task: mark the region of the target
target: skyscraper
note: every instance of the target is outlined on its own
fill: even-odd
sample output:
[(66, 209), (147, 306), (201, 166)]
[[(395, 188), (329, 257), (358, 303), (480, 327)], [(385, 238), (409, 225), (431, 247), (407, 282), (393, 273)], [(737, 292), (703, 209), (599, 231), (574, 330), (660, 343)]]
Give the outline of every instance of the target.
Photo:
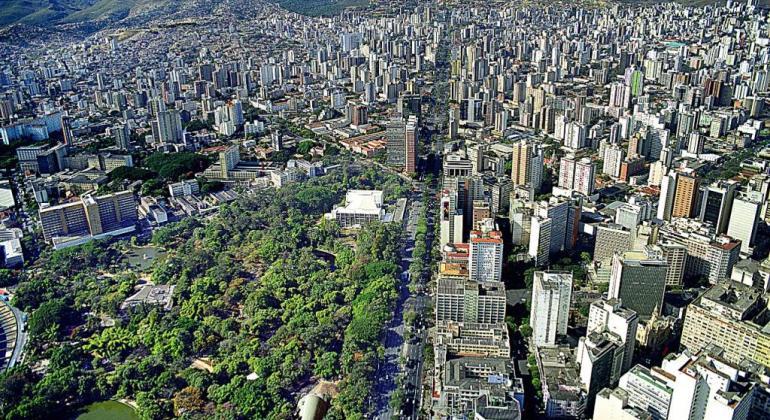
[(478, 282), (497, 281), (501, 280), (503, 253), (503, 245), (502, 234), (498, 231), (494, 231), (484, 234), (480, 231), (472, 231), (470, 234), (469, 259), (469, 271), (470, 279)]
[(621, 253), (616, 253), (613, 258), (608, 297), (621, 300), (624, 306), (635, 311), (643, 319), (649, 318), (655, 311), (659, 312), (662, 308), (663, 299), (666, 283), (667, 265), (666, 261), (653, 255), (637, 251)]
[(591, 195), (595, 188), (595, 165), (590, 159), (586, 158), (577, 160), (572, 156), (566, 156), (561, 159), (559, 174), (559, 187), (571, 191), (575, 191), (584, 195)]
[(754, 194), (750, 193), (745, 193), (738, 196), (733, 200), (732, 210), (727, 231), (727, 234), (733, 238), (741, 241), (741, 254), (750, 255), (752, 251), (756, 236), (762, 203), (761, 193)]
[(698, 190), (699, 181), (695, 174), (691, 172), (682, 173), (677, 177), (676, 188), (671, 213), (671, 217), (691, 217), (694, 213)]
[(116, 146), (119, 149), (128, 151), (131, 149), (130, 140), (130, 131), (127, 124), (119, 124), (112, 127), (110, 132), (115, 140)]
[(158, 111), (156, 122), (157, 126), (158, 142), (163, 143), (179, 143), (182, 139), (182, 127), (181, 118), (179, 112), (175, 110)]
[(699, 219), (702, 221), (711, 223), (718, 235), (727, 231), (727, 225), (730, 218), (734, 197), (738, 182), (734, 181), (720, 181), (702, 189), (702, 195)]
[(622, 226), (618, 224), (599, 224), (596, 228), (596, 236), (593, 260), (605, 267), (610, 267), (615, 252), (624, 252), (631, 249), (633, 243), (632, 232), (626, 229)]
[(406, 159), (405, 153), (406, 133), (406, 124), (401, 117), (396, 117), (390, 119), (386, 124), (387, 152), (388, 158), (387, 160), (389, 165), (401, 166), (405, 165)]
[(521, 140), (513, 143), (512, 166), (511, 178), (514, 186), (530, 184), (534, 192), (539, 191), (541, 187), (543, 174), (543, 153), (541, 148), (536, 144), (529, 140)]
[(566, 334), (567, 330), (572, 289), (573, 279), (572, 273), (536, 271), (534, 275), (531, 307), (530, 324), (533, 332), (532, 337), (534, 346), (555, 345), (557, 336)]
[(411, 115), (408, 120), (405, 127), (404, 142), (404, 172), (408, 174), (416, 174), (416, 167), (418, 147), (419, 137), (419, 129), (417, 117), (413, 115)]

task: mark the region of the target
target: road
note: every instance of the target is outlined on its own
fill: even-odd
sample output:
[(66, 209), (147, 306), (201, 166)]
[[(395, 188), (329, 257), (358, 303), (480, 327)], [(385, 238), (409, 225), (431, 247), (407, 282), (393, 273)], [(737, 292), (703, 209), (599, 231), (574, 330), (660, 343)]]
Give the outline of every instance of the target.
[(420, 192), (415, 192), (409, 197), (410, 203), (407, 207), (407, 215), (404, 220), (404, 244), (401, 257), (400, 295), (395, 308), (393, 318), (385, 333), (383, 344), (385, 348), (384, 356), (375, 375), (375, 383), (371, 397), (374, 404), (375, 419), (390, 419), (393, 415), (389, 405), (390, 399), (397, 386), (397, 377), (400, 371), (399, 360), (405, 340), (404, 336), (406, 328), (403, 314), (407, 308), (407, 302), (410, 298), (410, 293), (408, 289), (409, 279), (409, 266), (411, 265), (417, 222), (422, 206)]
[[(392, 322), (388, 326), (383, 342), (385, 348), (384, 357), (375, 375), (376, 381), (371, 397), (374, 408), (374, 418), (384, 420), (401, 417), (415, 419), (419, 416), (420, 398), (423, 364), (423, 349), (427, 335), (425, 328), (418, 321), (416, 327), (407, 327), (403, 314), (412, 311), (422, 315), (429, 298), (420, 291), (410, 292), (408, 286), (410, 282), (410, 274), (409, 269), (413, 261), (412, 254), (414, 247), (418, 219), (423, 212), (423, 192), (421, 184), (415, 183), (416, 190), (409, 195), (410, 203), (407, 207), (407, 215), (404, 220), (404, 244), (401, 257), (401, 279), (400, 297), (396, 305)], [(391, 396), (400, 384), (404, 392), (404, 404), (397, 412), (390, 407)], [(425, 282), (421, 275), (418, 283)], [(432, 230), (429, 226), (429, 235), (432, 235)]]

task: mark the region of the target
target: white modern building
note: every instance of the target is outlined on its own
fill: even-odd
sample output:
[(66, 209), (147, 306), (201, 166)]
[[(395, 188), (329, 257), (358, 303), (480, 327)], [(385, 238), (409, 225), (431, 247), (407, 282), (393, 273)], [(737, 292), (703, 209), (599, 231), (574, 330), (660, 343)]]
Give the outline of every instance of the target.
[(349, 190), (346, 195), (346, 202), (345, 206), (335, 207), (330, 214), (329, 218), (336, 220), (342, 228), (357, 228), (374, 221), (382, 221), (385, 214), (383, 207), (383, 192), (374, 190)]
[(471, 280), (482, 282), (485, 281), (501, 281), (503, 253), (503, 244), (502, 233), (498, 231), (494, 231), (484, 234), (480, 231), (472, 231), (470, 235), (469, 258), (469, 272)]
[(532, 339), (535, 346), (555, 345), (557, 336), (566, 334), (567, 330), (572, 289), (573, 279), (572, 273), (536, 271), (534, 275), (531, 308), (530, 325), (532, 329)]

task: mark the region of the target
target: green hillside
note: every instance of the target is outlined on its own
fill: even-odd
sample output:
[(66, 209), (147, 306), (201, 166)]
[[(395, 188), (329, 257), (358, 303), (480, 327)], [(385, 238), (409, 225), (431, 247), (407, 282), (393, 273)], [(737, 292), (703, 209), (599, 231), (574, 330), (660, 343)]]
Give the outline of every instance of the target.
[(22, 23), (36, 25), (45, 25), (53, 23), (61, 23), (85, 21), (123, 15), (127, 14), (131, 7), (144, 0), (0, 0), (0, 26), (16, 23)]
[(288, 10), (301, 14), (311, 16), (322, 16), (338, 14), (345, 8), (359, 6), (365, 6), (369, 4), (369, 0), (278, 0), (279, 5)]

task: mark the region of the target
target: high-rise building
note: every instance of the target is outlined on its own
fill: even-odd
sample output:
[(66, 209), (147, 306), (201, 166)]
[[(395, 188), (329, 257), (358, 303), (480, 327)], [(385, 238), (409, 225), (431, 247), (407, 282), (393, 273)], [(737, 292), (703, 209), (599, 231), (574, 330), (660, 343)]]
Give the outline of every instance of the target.
[(587, 332), (608, 332), (614, 335), (618, 338), (624, 349), (621, 365), (622, 372), (628, 370), (632, 365), (639, 319), (639, 317), (635, 311), (625, 308), (620, 300), (603, 298), (592, 303), (589, 308), (589, 314), (587, 326)]
[(660, 185), (661, 187), (660, 192), (660, 196), (657, 209), (657, 218), (661, 220), (671, 220), (675, 195), (676, 193), (678, 174), (674, 171), (670, 171), (669, 174), (663, 176)]
[[(715, 346), (710, 346), (699, 352), (693, 352), (686, 350), (681, 353), (672, 353), (666, 356), (661, 366), (647, 367), (637, 365), (621, 377), (617, 389), (604, 391), (625, 395), (623, 405), (627, 412), (647, 413), (652, 420), (712, 420), (766, 418), (770, 413), (767, 406), (767, 389), (754, 374), (746, 371), (739, 365), (725, 360), (722, 356), (722, 349)], [(597, 420), (614, 420), (620, 417), (598, 399), (593, 418)]]
[(125, 191), (102, 196), (85, 195), (78, 201), (55, 206), (43, 207), (38, 211), (46, 241), (52, 242), (56, 248), (82, 243), (84, 239), (88, 239), (133, 231), (138, 218), (138, 212), (135, 197), (131, 191)]
[(119, 124), (112, 127), (110, 132), (115, 140), (116, 147), (121, 150), (129, 151), (131, 150), (130, 139), (130, 130), (127, 124)]
[(502, 233), (498, 231), (493, 231), (485, 234), (480, 231), (472, 231), (470, 234), (469, 259), (469, 274), (471, 280), (480, 282), (495, 281), (501, 281), (503, 253), (503, 244)]
[(561, 159), (559, 174), (559, 187), (571, 191), (575, 191), (584, 195), (591, 195), (595, 188), (595, 165), (590, 159), (586, 158), (577, 160), (572, 156), (566, 156)]
[(401, 166), (405, 165), (406, 159), (405, 153), (406, 151), (406, 124), (402, 117), (396, 117), (390, 119), (386, 124), (387, 151), (388, 157), (388, 164), (397, 166)]
[(535, 346), (555, 345), (557, 336), (566, 335), (567, 331), (573, 280), (572, 273), (535, 271), (534, 275), (531, 305), (530, 325), (532, 329), (532, 339)]
[(662, 308), (668, 266), (665, 260), (645, 252), (631, 251), (620, 254), (616, 253), (613, 258), (610, 280), (609, 297), (621, 300), (624, 306), (635, 311), (643, 319), (647, 319), (654, 313), (659, 313)]
[(687, 259), (687, 248), (683, 245), (664, 241), (660, 242), (656, 245), (648, 247), (646, 252), (650, 253), (655, 252), (661, 255), (668, 265), (666, 277), (666, 286), (682, 286)]
[(61, 125), (62, 131), (63, 141), (66, 146), (70, 146), (74, 144), (75, 138), (72, 128), (71, 123), (71, 117), (62, 115), (61, 120)]
[(417, 159), (419, 136), (419, 129), (417, 117), (412, 114), (409, 118), (405, 127), (404, 142), (404, 172), (408, 174), (415, 174), (417, 169)]
[(179, 112), (176, 110), (164, 110), (157, 113), (156, 123), (157, 125), (157, 141), (161, 143), (177, 143), (181, 141), (183, 134), (181, 118)]
[(728, 225), (727, 234), (733, 238), (741, 241), (741, 254), (747, 255), (751, 255), (757, 232), (760, 218), (760, 211), (763, 205), (761, 194), (744, 193), (739, 195), (734, 199)]
[(767, 296), (759, 289), (729, 280), (714, 285), (689, 305), (687, 309), (682, 331), (681, 344), (693, 353), (698, 352), (711, 345), (715, 345), (724, 350), (723, 356), (729, 363), (741, 363), (746, 359), (770, 368), (770, 334), (767, 329), (770, 328), (766, 315)]
[(741, 241), (728, 236), (715, 234), (712, 227), (696, 220), (680, 218), (664, 225), (659, 228), (659, 239), (675, 244), (685, 245), (687, 251), (687, 255), (684, 273), (689, 278), (706, 277), (712, 285), (723, 279), (729, 278), (733, 267), (738, 260), (740, 253)]
[(511, 178), (514, 186), (529, 184), (535, 192), (539, 191), (541, 187), (543, 174), (543, 153), (541, 148), (535, 143), (530, 140), (521, 140), (513, 143), (512, 164), (512, 169)]
[(624, 346), (617, 336), (607, 332), (601, 333), (589, 332), (585, 337), (581, 337), (578, 344), (576, 360), (580, 367), (580, 378), (587, 395), (586, 410), (592, 413), (596, 396), (603, 388), (615, 385), (623, 372), (622, 363), (624, 352)]
[(440, 246), (443, 247), (448, 244), (463, 243), (463, 214), (462, 209), (458, 209), (458, 191), (450, 189), (445, 189), (442, 193), (440, 204), (440, 213), (439, 217), (440, 229)]
[(625, 152), (618, 144), (612, 144), (607, 147), (604, 152), (604, 160), (602, 168), (603, 173), (611, 177), (616, 178), (620, 176), (621, 165), (625, 157)]
[(611, 266), (613, 255), (617, 252), (624, 252), (632, 249), (633, 241), (632, 232), (626, 229), (622, 226), (618, 224), (600, 224), (596, 226), (596, 236), (593, 261), (607, 267)]
[(694, 173), (689, 172), (687, 173), (680, 173), (676, 182), (676, 191), (674, 197), (671, 213), (671, 217), (692, 217), (694, 212), (698, 191), (699, 180)]
[(444, 321), (480, 323), (496, 323), (503, 322), (505, 317), (506, 301), (505, 288), (503, 283), (493, 281), (480, 283), (471, 281), (461, 277), (439, 277), (437, 287), (435, 313), (437, 323)]
[(730, 218), (736, 188), (739, 184), (738, 182), (729, 180), (730, 181), (720, 181), (702, 189), (701, 207), (699, 217), (700, 221), (711, 223), (718, 235), (726, 232)]
[(538, 216), (529, 216), (530, 226), (530, 231), (528, 247), (528, 254), (533, 260), (535, 265), (539, 267), (546, 265), (549, 261), (550, 253), (553, 221), (551, 218)]

